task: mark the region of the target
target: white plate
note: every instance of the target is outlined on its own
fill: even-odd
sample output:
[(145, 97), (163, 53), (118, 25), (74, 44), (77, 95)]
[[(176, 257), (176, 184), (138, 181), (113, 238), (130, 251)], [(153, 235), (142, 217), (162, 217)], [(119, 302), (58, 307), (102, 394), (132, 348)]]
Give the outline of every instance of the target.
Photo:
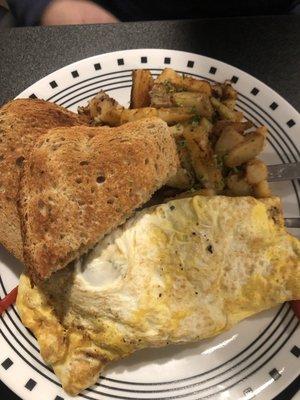
[[(300, 337), (299, 324), (288, 303), (243, 321), (233, 329), (212, 339), (189, 345), (141, 351), (126, 360), (119, 362), (107, 369), (97, 384), (79, 395), (76, 399), (205, 399), (272, 399), (295, 379), (299, 371)], [(269, 130), (269, 141), (262, 158), (268, 163), (290, 162), (299, 160), (300, 138), (299, 134), (300, 118), (297, 112), (280, 96), (260, 81), (236, 68), (213, 59), (190, 53), (159, 49), (139, 49), (109, 53), (85, 59), (65, 67), (49, 75), (22, 92), (18, 97), (38, 97), (53, 101), (75, 111), (78, 105), (84, 104), (102, 88), (124, 105), (128, 105), (131, 82), (131, 70), (138, 68), (149, 68), (156, 75), (165, 67), (170, 67), (193, 76), (221, 82), (229, 78), (239, 93), (238, 108), (244, 112), (247, 118), (257, 125), (266, 124)], [(62, 389), (55, 375), (43, 362), (39, 353), (37, 342), (21, 323), (16, 310), (13, 306), (0, 320), (0, 377), (12, 390), (25, 400), (52, 400), (71, 399)], [(17, 285), (22, 267), (1, 248), (0, 253), (0, 297)], [(272, 185), (274, 193), (282, 197), (286, 216), (299, 217), (299, 183), (284, 182)]]

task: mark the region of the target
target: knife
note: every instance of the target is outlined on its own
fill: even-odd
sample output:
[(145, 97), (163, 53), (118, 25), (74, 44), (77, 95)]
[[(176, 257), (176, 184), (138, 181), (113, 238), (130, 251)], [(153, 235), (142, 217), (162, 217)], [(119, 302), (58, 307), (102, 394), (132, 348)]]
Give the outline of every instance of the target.
[[(272, 182), (289, 180), (300, 179), (300, 162), (294, 162), (296, 163), (291, 163), (272, 165), (267, 165), (268, 171), (268, 181)], [(300, 218), (294, 217), (296, 218), (285, 218), (285, 226), (289, 228), (300, 228)]]
[(271, 182), (282, 181), (289, 180), (300, 179), (300, 162), (296, 162), (294, 163), (290, 163), (273, 165), (269, 165), (267, 166), (268, 170), (268, 181)]

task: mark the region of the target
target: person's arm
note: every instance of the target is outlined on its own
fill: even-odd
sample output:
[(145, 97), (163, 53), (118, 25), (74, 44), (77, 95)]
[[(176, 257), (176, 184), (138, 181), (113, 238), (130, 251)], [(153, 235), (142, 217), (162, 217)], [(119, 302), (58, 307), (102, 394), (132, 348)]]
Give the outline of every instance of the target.
[(13, 14), (17, 20), (19, 25), (23, 26), (46, 25), (61, 25), (78, 24), (101, 23), (105, 23), (118, 22), (117, 18), (108, 11), (102, 7), (89, 0), (8, 0), (8, 3)]
[(18, 22), (18, 25), (25, 26), (30, 26), (37, 25), (39, 22), (42, 14), (47, 7), (51, 0), (6, 0), (9, 6), (12, 13)]
[(81, 24), (104, 23), (109, 23), (118, 22), (118, 19), (106, 9), (97, 4), (92, 1), (86, 0), (52, 0), (45, 9), (41, 17), (40, 23), (43, 25), (60, 25)]

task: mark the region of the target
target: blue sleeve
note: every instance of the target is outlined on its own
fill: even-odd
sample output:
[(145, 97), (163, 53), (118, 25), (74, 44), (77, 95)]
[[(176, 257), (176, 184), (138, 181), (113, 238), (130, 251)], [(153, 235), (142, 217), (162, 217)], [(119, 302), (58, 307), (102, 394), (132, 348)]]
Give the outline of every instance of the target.
[(39, 24), (43, 12), (51, 0), (7, 0), (9, 6), (13, 15), (17, 19), (18, 25), (23, 26), (33, 26)]

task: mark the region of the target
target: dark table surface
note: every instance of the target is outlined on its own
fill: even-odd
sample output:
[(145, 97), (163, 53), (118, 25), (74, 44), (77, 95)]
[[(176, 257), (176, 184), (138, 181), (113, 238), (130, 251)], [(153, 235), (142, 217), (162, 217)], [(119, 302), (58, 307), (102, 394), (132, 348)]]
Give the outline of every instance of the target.
[[(165, 48), (189, 51), (215, 58), (240, 68), (261, 80), (278, 92), (299, 111), (300, 107), (300, 92), (299, 88), (300, 68), (300, 16), (269, 16), (267, 17), (249, 17), (206, 19), (191, 21), (177, 21), (130, 23), (125, 23), (114, 25), (100, 25), (40, 28), (17, 28), (0, 32), (0, 104), (4, 103), (44, 76), (68, 64), (87, 57), (111, 51), (138, 48)], [(283, 392), (275, 400), (290, 400), (300, 387), (299, 377)], [(0, 400), (18, 400), (15, 396), (0, 382)]]

